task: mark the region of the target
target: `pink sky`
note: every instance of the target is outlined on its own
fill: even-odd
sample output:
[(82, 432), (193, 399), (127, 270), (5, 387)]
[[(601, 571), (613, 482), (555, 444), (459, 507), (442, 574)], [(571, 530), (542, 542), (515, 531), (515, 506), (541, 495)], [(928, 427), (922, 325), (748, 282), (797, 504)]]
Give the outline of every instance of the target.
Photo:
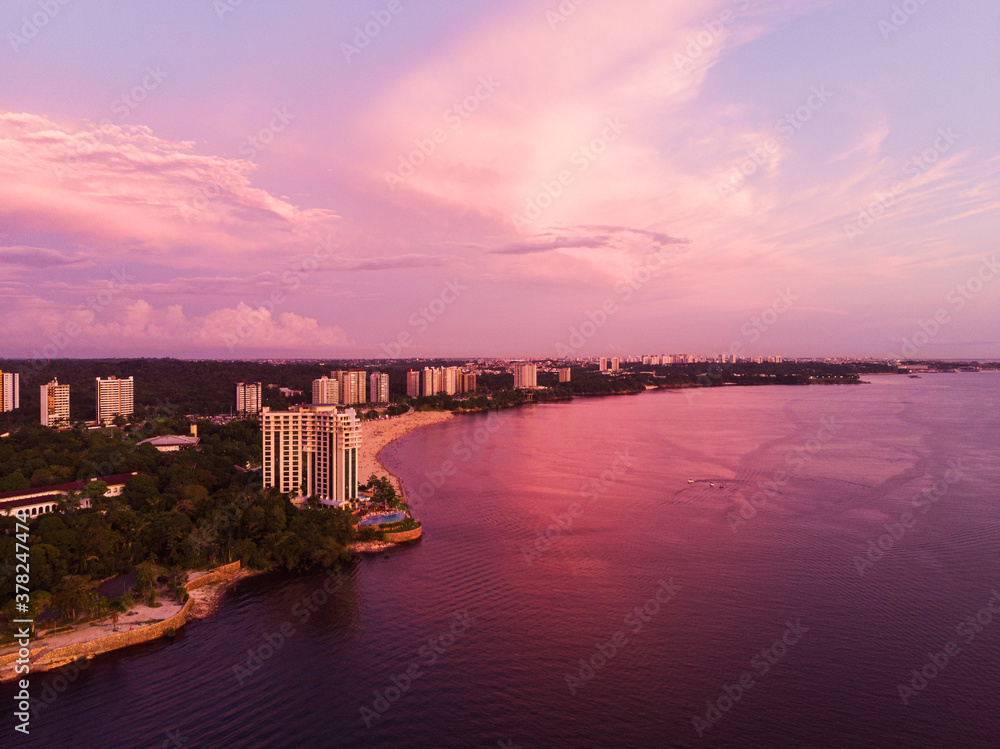
[[(25, 357), (46, 349), (67, 357), (164, 355), (205, 357), (554, 356), (582, 325), (588, 333), (573, 354), (720, 353), (738, 344), (751, 355), (890, 355), (915, 339), (923, 357), (1000, 358), (1000, 281), (995, 283), (1000, 173), (1000, 55), (995, 37), (1000, 8), (988, 1), (917, 5), (910, 16), (887, 3), (736, 0), (732, 2), (497, 2), (483, 9), (457, 3), (244, 3), (179, 2), (163, 8), (99, 0), (50, 6), (16, 1), (0, 9), (3, 73), (0, 95), (0, 302), (5, 321), (0, 356)], [(774, 323), (751, 335), (752, 320), (777, 304), (782, 310)]]

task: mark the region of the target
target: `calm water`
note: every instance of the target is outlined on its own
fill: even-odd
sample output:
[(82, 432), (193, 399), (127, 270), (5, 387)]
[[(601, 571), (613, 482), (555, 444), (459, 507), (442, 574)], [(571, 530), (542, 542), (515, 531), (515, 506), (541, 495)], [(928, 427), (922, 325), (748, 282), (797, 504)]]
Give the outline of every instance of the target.
[[(98, 658), (34, 719), (30, 747), (186, 746), (435, 747), (995, 747), (1000, 745), (1000, 615), (974, 627), (961, 621), (982, 611), (1000, 582), (1000, 374), (871, 377), (872, 384), (858, 387), (728, 388), (689, 394), (666, 392), (524, 409), (492, 417), (465, 417), (411, 434), (385, 452), (413, 495), (429, 473), (441, 484), (417, 511), (426, 531), (420, 544), (363, 562), (339, 581), (325, 578), (256, 578), (235, 589), (214, 618), (188, 626), (175, 640)], [(958, 649), (946, 665), (904, 704), (897, 688), (953, 640)], [(9, 713), (0, 716), (4, 747), (13, 745)], [(860, 561), (885, 534), (882, 558)], [(691, 718), (714, 721), (700, 739)], [(366, 727), (362, 707), (382, 714)], [(248, 664), (248, 647), (265, 656), (274, 655)], [(54, 678), (36, 675), (34, 693)]]

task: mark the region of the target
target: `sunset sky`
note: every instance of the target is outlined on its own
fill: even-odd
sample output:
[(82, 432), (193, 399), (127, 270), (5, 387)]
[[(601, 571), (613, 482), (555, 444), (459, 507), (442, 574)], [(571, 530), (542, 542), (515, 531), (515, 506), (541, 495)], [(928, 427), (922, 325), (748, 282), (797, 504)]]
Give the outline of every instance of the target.
[(315, 0), (178, 0), (166, 4), (101, 0), (13, 0), (0, 8), (0, 356), (354, 357), (607, 355), (728, 352), (737, 343), (748, 355), (897, 355), (914, 340), (921, 357), (1000, 358), (1000, 269), (996, 265), (1000, 211), (1000, 7), (995, 1), (629, 0), (332, 3)]

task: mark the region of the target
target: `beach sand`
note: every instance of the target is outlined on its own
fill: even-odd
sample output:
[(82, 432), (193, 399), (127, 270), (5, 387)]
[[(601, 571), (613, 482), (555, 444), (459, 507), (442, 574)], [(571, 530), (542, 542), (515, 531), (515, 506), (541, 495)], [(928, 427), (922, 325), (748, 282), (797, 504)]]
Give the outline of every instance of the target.
[(377, 456), (386, 445), (413, 430), (423, 426), (442, 422), (453, 417), (452, 412), (436, 411), (414, 412), (401, 416), (383, 420), (367, 421), (362, 424), (363, 433), (358, 459), (358, 478), (360, 483), (365, 483), (372, 474), (381, 477), (389, 477), (397, 492), (402, 493), (398, 478), (390, 473), (379, 461)]

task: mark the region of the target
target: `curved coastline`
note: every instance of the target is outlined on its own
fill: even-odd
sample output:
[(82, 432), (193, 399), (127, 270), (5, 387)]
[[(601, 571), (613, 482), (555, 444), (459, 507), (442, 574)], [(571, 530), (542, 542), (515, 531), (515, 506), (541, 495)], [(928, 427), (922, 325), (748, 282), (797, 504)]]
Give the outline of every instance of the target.
[[(381, 478), (385, 477), (389, 479), (400, 497), (404, 496), (400, 479), (389, 471), (379, 459), (381, 452), (391, 443), (412, 431), (424, 426), (443, 422), (453, 417), (454, 413), (447, 411), (415, 411), (400, 416), (382, 420), (364, 422), (362, 426), (363, 434), (358, 460), (359, 464), (359, 480), (366, 481), (373, 474)], [(423, 532), (418, 528), (416, 532), (405, 534), (398, 534), (393, 540), (377, 541), (359, 541), (352, 544), (347, 548), (357, 553), (378, 553), (392, 548), (398, 543), (414, 540)]]
[(367, 421), (362, 424), (363, 436), (358, 458), (359, 462), (359, 480), (366, 481), (371, 474), (381, 477), (388, 477), (399, 495), (403, 495), (399, 478), (386, 469), (378, 457), (382, 450), (391, 443), (412, 431), (421, 427), (442, 422), (452, 418), (454, 414), (449, 411), (416, 411), (401, 416), (375, 421)]

